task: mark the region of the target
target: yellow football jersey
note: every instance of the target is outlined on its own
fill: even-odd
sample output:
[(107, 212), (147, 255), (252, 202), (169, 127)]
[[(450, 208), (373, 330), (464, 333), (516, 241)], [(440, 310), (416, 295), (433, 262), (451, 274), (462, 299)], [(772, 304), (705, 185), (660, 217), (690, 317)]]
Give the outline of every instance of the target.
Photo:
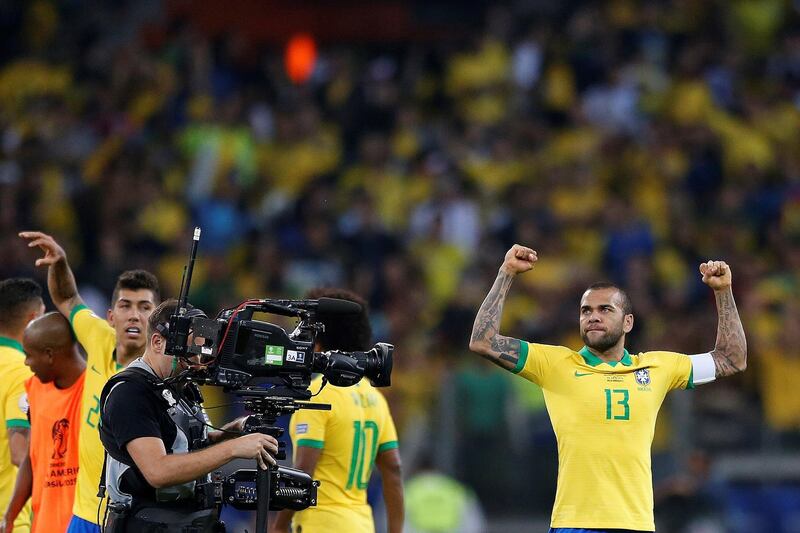
[[(70, 322), (77, 338), (87, 354), (87, 365), (81, 409), (81, 426), (79, 440), (79, 465), (73, 514), (92, 523), (97, 523), (99, 499), (97, 495), (104, 457), (104, 449), (100, 440), (98, 428), (99, 416), (99, 398), (105, 383), (122, 368), (115, 360), (116, 334), (114, 329), (103, 319), (96, 315), (84, 305), (74, 307), (70, 317)], [(105, 509), (100, 508), (101, 518)]]
[(659, 351), (632, 355), (625, 351), (621, 362), (612, 364), (604, 362), (585, 348), (578, 352), (564, 347), (521, 342), (520, 360), (513, 372), (541, 386), (558, 445), (559, 467), (556, 497), (551, 519), (551, 528), (625, 529), (654, 531), (651, 448), (658, 411), (667, 393), (676, 388), (693, 388), (691, 359), (683, 354)]
[[(320, 481), (317, 505), (294, 515), (293, 524), (296, 532), (300, 526), (303, 533), (312, 533), (332, 531), (346, 531), (352, 533), (375, 533), (371, 509), (367, 502), (366, 490), (374, 465), (377, 454), (398, 447), (396, 430), (384, 396), (365, 379), (351, 387), (336, 387), (328, 385), (314, 398), (313, 402), (331, 404), (331, 410), (300, 410), (293, 415), (290, 422), (290, 434), (296, 451), (301, 445), (323, 450), (312, 477)], [(312, 381), (311, 391), (318, 390), (322, 380), (318, 378)]]
[[(0, 427), (0, 507), (3, 511), (7, 508), (12, 496), (18, 469), (11, 461), (7, 429), (17, 427), (30, 428), (26, 412), (27, 406), (24, 383), (32, 374), (24, 363), (25, 354), (20, 343), (13, 339), (0, 336), (0, 374), (3, 378), (0, 382), (0, 413), (4, 422)], [(18, 516), (14, 523), (14, 532), (28, 533), (30, 527), (30, 502), (28, 502)]]

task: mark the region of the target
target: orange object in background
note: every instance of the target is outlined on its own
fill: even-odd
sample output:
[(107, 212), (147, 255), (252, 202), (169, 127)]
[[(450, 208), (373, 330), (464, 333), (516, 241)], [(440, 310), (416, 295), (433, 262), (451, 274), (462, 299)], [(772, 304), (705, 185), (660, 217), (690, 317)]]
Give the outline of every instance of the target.
[(316, 44), (312, 36), (305, 33), (293, 35), (288, 41), (285, 54), (285, 67), (288, 77), (296, 84), (300, 84), (306, 82), (310, 77), (313, 71), (317, 57), (317, 49)]

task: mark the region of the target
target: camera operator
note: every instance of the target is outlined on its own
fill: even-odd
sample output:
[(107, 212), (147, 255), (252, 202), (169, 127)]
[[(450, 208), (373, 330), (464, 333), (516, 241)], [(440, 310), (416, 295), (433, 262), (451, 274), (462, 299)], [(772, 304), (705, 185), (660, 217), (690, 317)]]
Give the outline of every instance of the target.
[[(149, 531), (178, 532), (189, 530), (198, 532), (223, 531), (211, 492), (209, 473), (236, 458), (256, 459), (262, 470), (275, 463), (273, 456), (278, 450), (277, 441), (272, 437), (258, 433), (241, 436), (244, 417), (230, 423), (218, 431), (207, 431), (206, 416), (201, 405), (202, 399), (195, 384), (189, 383), (167, 385), (162, 381), (187, 368), (185, 361), (164, 355), (170, 318), (178, 303), (172, 299), (159, 305), (149, 318), (147, 328), (148, 340), (144, 355), (110, 380), (103, 392), (100, 434), (107, 453), (105, 478), (109, 499), (109, 513), (105, 531), (134, 533)], [(205, 316), (200, 310), (190, 308), (187, 316)], [(190, 337), (190, 343), (199, 341)]]
[[(287, 533), (292, 521), (295, 533), (318, 533), (332, 531), (346, 531), (352, 533), (374, 533), (375, 529), (371, 509), (367, 502), (366, 488), (374, 465), (380, 470), (387, 513), (389, 533), (401, 533), (403, 526), (404, 508), (400, 458), (395, 427), (385, 398), (366, 378), (347, 388), (327, 386), (312, 400), (331, 405), (331, 410), (301, 410), (293, 414), (289, 425), (294, 448), (294, 466), (321, 481), (318, 491), (317, 505), (296, 513), (289, 510), (281, 511), (270, 529), (270, 533)], [(369, 348), (372, 334), (365, 301), (350, 291), (326, 288), (313, 290), (305, 297), (313, 299), (326, 297), (352, 301), (362, 305), (360, 314), (320, 314), (316, 317), (326, 328), (316, 338), (316, 351), (340, 350), (349, 351), (363, 351)], [(321, 378), (317, 377), (311, 384), (311, 390), (315, 392), (321, 387)]]

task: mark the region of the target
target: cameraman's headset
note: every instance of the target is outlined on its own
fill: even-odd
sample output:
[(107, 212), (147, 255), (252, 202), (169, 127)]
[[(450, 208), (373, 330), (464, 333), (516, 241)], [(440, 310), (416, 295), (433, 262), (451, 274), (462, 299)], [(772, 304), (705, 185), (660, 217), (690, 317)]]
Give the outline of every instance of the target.
[[(187, 302), (186, 305), (186, 311), (183, 316), (187, 318), (195, 318), (197, 317), (208, 318), (205, 312), (198, 308), (196, 308)], [(155, 326), (156, 331), (167, 340), (169, 332), (169, 321), (160, 323)], [(173, 359), (171, 371), (171, 375), (177, 369), (178, 359), (178, 355), (173, 355)]]

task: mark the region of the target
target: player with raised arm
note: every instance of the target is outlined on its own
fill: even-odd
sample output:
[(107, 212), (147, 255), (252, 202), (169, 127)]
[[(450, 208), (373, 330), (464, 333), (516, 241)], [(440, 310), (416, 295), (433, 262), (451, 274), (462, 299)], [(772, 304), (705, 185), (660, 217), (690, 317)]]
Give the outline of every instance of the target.
[(69, 527), (69, 533), (100, 533), (100, 527), (98, 522), (103, 513), (97, 493), (104, 457), (104, 453), (97, 426), (100, 414), (99, 401), (101, 392), (108, 379), (145, 352), (147, 319), (160, 301), (159, 285), (155, 276), (144, 270), (125, 271), (118, 277), (106, 319), (102, 319), (89, 310), (78, 293), (76, 282), (63, 248), (50, 236), (40, 232), (30, 231), (20, 233), (21, 237), (29, 241), (27, 246), (42, 249), (44, 256), (36, 260), (36, 266), (48, 267), (48, 287), (52, 300), (60, 312), (67, 317), (78, 340), (87, 354), (87, 367), (81, 411), (80, 452), (80, 464), (74, 506), (74, 515)]
[(530, 248), (515, 244), (507, 253), (493, 285), (475, 317), (469, 348), (498, 365), (539, 385), (543, 390), (547, 408), (558, 441), (559, 471), (556, 496), (551, 519), (551, 532), (593, 532), (611, 529), (625, 531), (655, 531), (650, 451), (658, 412), (667, 393), (675, 389), (687, 389), (745, 370), (747, 352), (745, 335), (732, 293), (731, 268), (723, 261), (708, 261), (699, 266), (702, 281), (714, 291), (718, 318), (716, 345), (710, 352), (692, 355), (661, 351), (632, 354), (625, 349), (625, 337), (634, 327), (634, 319), (629, 298), (621, 288), (609, 283), (594, 284), (583, 293), (579, 309), (580, 332), (585, 346), (577, 351), (565, 347), (537, 344), (502, 335), (499, 330), (504, 303), (514, 277), (533, 268), (539, 256)]

